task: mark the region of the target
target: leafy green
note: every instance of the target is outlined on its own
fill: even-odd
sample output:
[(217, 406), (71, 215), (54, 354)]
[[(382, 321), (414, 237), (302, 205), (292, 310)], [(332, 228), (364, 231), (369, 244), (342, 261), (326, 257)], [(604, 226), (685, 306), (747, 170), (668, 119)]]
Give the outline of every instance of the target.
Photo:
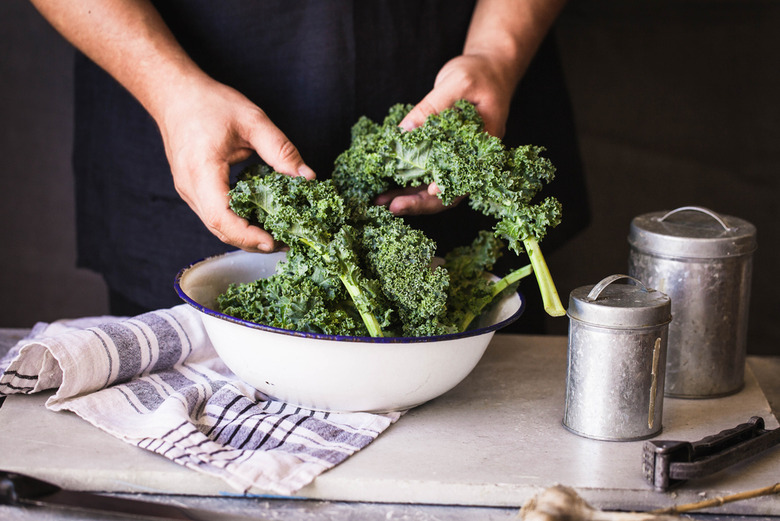
[(446, 269), (432, 268), (437, 245), (421, 231), (410, 227), (400, 218), (393, 216), (386, 208), (377, 206), (357, 206), (364, 212), (358, 224), (362, 229), (361, 240), (366, 270), (377, 278), (382, 291), (395, 308), (405, 336), (430, 336), (454, 331), (453, 327), (442, 322), (445, 316), (449, 279)]
[[(328, 334), (386, 336), (427, 336), (464, 331), (505, 291), (515, 291), (519, 280), (535, 272), (548, 313), (558, 316), (564, 312), (538, 244), (549, 226), (556, 226), (560, 219), (560, 205), (551, 197), (537, 203), (532, 200), (555, 173), (552, 164), (540, 155), (542, 148), (530, 146), (507, 149), (500, 140), (487, 134), (474, 106), (462, 100), (452, 108), (430, 117), (422, 127), (406, 132), (397, 127), (411, 106), (395, 105), (381, 125), (363, 117), (352, 127), (352, 145), (337, 158), (332, 179), (321, 181), (281, 175), (264, 165), (246, 168), (230, 194), (231, 210), (289, 246), (287, 257), (270, 277), (247, 284), (232, 284), (218, 300), (221, 311), (239, 318), (283, 328)], [(482, 231), (471, 244), (448, 252), (441, 265), (436, 259), (436, 242), (384, 208), (373, 204), (374, 197), (392, 187), (433, 183), (438, 185), (443, 203), (449, 204), (466, 195), (472, 208), (496, 219), (493, 231)], [(528, 255), (531, 263), (494, 282), (486, 276), (505, 249)]]
[(535, 195), (554, 177), (555, 169), (549, 159), (542, 157), (543, 147), (529, 145), (508, 149), (499, 138), (486, 134), (483, 121), (472, 104), (461, 99), (452, 108), (428, 117), (424, 125), (411, 131), (404, 131), (397, 125), (412, 106), (397, 105), (392, 107), (381, 125), (363, 117), (352, 127), (352, 145), (337, 158), (333, 178), (339, 191), (348, 199), (367, 202), (393, 186), (414, 186), (422, 184), (437, 183), (443, 204), (451, 204), (463, 196), (468, 196), (469, 205), (475, 210), (497, 219), (494, 229), (495, 234), (506, 240), (509, 249), (519, 255), (525, 251), (529, 258), (541, 292), (546, 311), (555, 317), (565, 313), (539, 244), (549, 227), (557, 225), (562, 217), (560, 203), (552, 197), (534, 203)]
[(519, 281), (532, 273), (531, 265), (517, 269), (495, 282), (487, 278), (494, 264), (502, 254), (505, 244), (495, 235), (487, 231), (481, 231), (470, 245), (453, 249), (445, 257), (444, 265), (450, 276), (450, 287), (447, 303), (448, 321), (454, 324), (459, 331), (467, 330), (474, 319), (478, 317), (494, 300), (499, 295), (506, 291), (516, 291)]
[[(232, 285), (218, 300), (221, 311), (249, 320), (298, 330), (331, 334), (428, 336), (452, 331), (451, 327), (440, 322), (444, 317), (449, 280), (445, 269), (431, 267), (436, 245), (420, 231), (411, 228), (384, 208), (364, 205), (350, 206), (340, 197), (331, 181), (309, 181), (302, 177), (292, 177), (273, 172), (264, 165), (247, 169), (231, 192), (231, 207), (236, 214), (263, 228), (290, 247), (286, 258), (271, 277), (248, 285)], [(362, 326), (353, 320), (360, 315)]]

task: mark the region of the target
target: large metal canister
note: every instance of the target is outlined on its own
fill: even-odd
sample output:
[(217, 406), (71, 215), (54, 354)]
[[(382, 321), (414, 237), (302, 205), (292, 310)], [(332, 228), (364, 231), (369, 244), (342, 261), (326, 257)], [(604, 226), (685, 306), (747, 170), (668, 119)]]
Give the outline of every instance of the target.
[[(671, 307), (669, 298), (661, 292), (649, 289), (640, 281), (620, 274), (607, 277), (597, 284), (575, 289), (570, 295), (568, 311), (569, 321), (567, 382), (563, 425), (572, 432), (588, 438), (613, 441), (629, 441), (652, 437), (662, 430), (664, 374)], [(619, 279), (629, 279), (634, 284), (616, 284)]]
[(753, 253), (756, 248), (756, 229), (751, 223), (735, 217), (720, 215), (706, 208), (685, 206), (668, 212), (650, 213), (633, 218), (628, 239), (630, 246), (628, 274), (669, 295), (672, 301), (672, 322), (670, 326), (665, 391), (667, 396), (681, 398), (711, 398), (735, 393), (743, 387), (746, 352), (748, 317)]

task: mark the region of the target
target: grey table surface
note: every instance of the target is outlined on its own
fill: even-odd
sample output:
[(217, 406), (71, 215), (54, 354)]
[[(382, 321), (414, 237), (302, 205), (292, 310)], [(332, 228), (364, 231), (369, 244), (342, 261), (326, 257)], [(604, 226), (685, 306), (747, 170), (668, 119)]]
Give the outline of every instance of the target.
[[(209, 497), (151, 494), (118, 494), (123, 497), (129, 497), (198, 509), (207, 513), (199, 518), (221, 521), (240, 519), (277, 520), (358, 520), (453, 520), (505, 520), (518, 519), (518, 508), (387, 503), (352, 502), (317, 500), (229, 497)], [(780, 412), (780, 357), (748, 356), (748, 363), (763, 392), (775, 416)], [(30, 520), (53, 521), (78, 520), (90, 521), (106, 519), (105, 515), (79, 511), (54, 510), (31, 507), (15, 507), (0, 505), (0, 519), (26, 521)], [(691, 513), (684, 517), (712, 521), (748, 520), (753, 521), (776, 520), (780, 517), (707, 514)], [(27, 332), (25, 329), (0, 329), (0, 357)], [(110, 519), (124, 519), (118, 516)]]

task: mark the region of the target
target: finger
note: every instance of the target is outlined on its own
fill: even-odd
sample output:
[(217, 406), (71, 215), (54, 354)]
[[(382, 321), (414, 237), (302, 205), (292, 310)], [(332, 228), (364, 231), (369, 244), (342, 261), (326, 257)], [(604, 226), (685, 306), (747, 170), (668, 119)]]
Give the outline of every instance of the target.
[(378, 195), (374, 200), (374, 204), (381, 206), (386, 206), (392, 202), (392, 201), (400, 196), (409, 195), (414, 195), (425, 190), (419, 186), (408, 186), (404, 187), (391, 189)]
[(484, 126), (484, 130), (491, 135), (500, 138), (504, 137), (506, 130), (506, 118), (502, 111), (490, 105), (484, 103), (480, 105), (476, 105), (478, 111), (483, 118)]
[(389, 204), (392, 200), (400, 194), (400, 190), (392, 190), (378, 195), (374, 200), (374, 204), (380, 206), (385, 206)]
[(282, 245), (274, 241), (273, 237), (267, 232), (256, 226), (250, 225), (246, 220), (241, 218), (229, 211), (217, 225), (219, 232), (214, 232), (223, 242), (230, 244), (246, 251), (268, 253), (278, 250)]
[(412, 195), (401, 195), (393, 199), (387, 207), (394, 215), (416, 215), (437, 213), (442, 211), (446, 208), (440, 199), (435, 196), (431, 196), (425, 192), (419, 192)]
[(404, 130), (409, 131), (421, 126), (424, 124), (429, 115), (436, 114), (449, 107), (457, 100), (452, 98), (445, 93), (437, 91), (434, 89), (412, 108), (398, 125)]
[(261, 158), (272, 168), (278, 172), (293, 176), (302, 176), (308, 179), (314, 179), (316, 174), (303, 160), (297, 148), (287, 137), (261, 110), (261, 116), (254, 119), (246, 131), (248, 141)]
[[(210, 232), (222, 241), (226, 243), (247, 251), (258, 252), (272, 252), (278, 246), (271, 235), (261, 228), (251, 225), (244, 219), (235, 214), (229, 207), (229, 187), (224, 176), (219, 174), (220, 168), (216, 167), (211, 170), (217, 174), (203, 177), (198, 185), (198, 191), (196, 195), (191, 195), (188, 190), (180, 190), (182, 197), (195, 212)], [(229, 167), (225, 164), (225, 174)]]

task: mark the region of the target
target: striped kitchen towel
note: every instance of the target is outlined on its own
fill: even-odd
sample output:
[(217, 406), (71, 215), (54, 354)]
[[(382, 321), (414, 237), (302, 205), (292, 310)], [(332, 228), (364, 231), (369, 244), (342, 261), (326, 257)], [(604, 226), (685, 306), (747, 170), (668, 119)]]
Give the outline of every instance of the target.
[(0, 396), (57, 389), (45, 404), (51, 411), (69, 410), (97, 427), (125, 441), (162, 455), (178, 464), (221, 478), (239, 492), (259, 491), (291, 495), (368, 444), (400, 417), (400, 413), (377, 414), (316, 412), (269, 399), (235, 377), (218, 358), (195, 311), (186, 304), (129, 318), (98, 317), (36, 325), (30, 336), (14, 346), (0, 364)]

